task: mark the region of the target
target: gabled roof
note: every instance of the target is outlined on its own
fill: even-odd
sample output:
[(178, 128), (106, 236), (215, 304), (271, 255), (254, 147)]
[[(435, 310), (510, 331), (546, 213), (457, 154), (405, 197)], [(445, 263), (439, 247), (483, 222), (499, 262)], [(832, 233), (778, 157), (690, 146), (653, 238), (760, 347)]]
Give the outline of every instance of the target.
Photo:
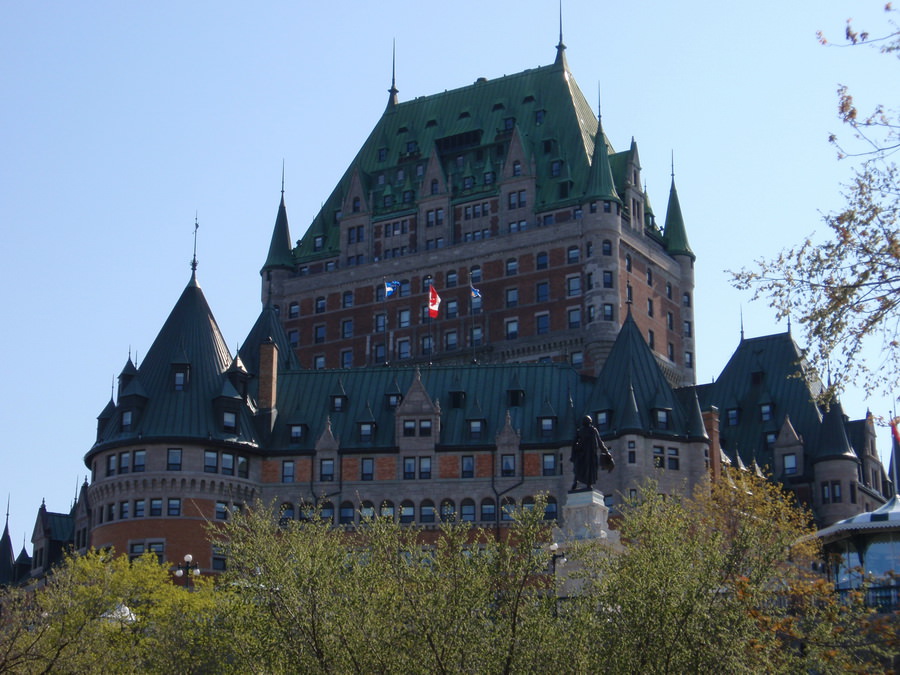
[(266, 305), (261, 311), (239, 350), (238, 355), (249, 374), (255, 376), (259, 375), (260, 346), (270, 338), (278, 348), (279, 360), (279, 367), (294, 369), (301, 367), (290, 345), (289, 339), (272, 305)]

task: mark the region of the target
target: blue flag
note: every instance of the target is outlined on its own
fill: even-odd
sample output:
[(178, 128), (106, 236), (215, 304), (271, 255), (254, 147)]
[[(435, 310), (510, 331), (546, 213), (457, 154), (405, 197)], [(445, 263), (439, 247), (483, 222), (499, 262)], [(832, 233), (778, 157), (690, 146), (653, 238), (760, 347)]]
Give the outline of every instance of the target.
[(401, 285), (399, 281), (390, 281), (384, 283), (385, 294), (385, 298), (389, 297), (395, 293), (399, 290)]
[(470, 287), (471, 289), (471, 297), (474, 298), (481, 298), (481, 294), (480, 290), (474, 287)]

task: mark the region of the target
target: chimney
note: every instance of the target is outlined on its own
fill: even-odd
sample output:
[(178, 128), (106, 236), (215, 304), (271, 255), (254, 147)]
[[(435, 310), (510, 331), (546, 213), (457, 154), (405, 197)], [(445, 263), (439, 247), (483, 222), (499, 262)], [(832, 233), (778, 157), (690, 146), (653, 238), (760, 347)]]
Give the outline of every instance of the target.
[(709, 446), (709, 464), (710, 476), (713, 481), (718, 480), (722, 474), (721, 453), (719, 429), (719, 412), (717, 407), (711, 406), (710, 408), (702, 412), (702, 416), (705, 429), (710, 441)]
[(258, 399), (260, 414), (268, 417), (266, 426), (270, 431), (274, 425), (277, 391), (278, 355), (278, 348), (270, 336), (260, 346), (259, 388)]

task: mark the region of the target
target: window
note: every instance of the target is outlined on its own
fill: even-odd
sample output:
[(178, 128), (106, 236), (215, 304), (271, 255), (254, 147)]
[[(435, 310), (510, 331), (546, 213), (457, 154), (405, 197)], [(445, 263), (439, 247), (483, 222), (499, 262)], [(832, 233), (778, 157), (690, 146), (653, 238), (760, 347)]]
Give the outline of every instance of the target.
[(483, 420), (469, 420), (469, 438), (475, 440), (481, 439), (482, 435), (484, 431), (484, 424)]
[(518, 288), (508, 288), (505, 293), (506, 299), (506, 307), (510, 308), (517, 307), (519, 298)]
[(660, 429), (669, 429), (669, 411), (664, 409), (657, 409), (655, 412), (656, 426)]
[(181, 498), (169, 498), (167, 501), (167, 515), (171, 517), (176, 517), (181, 516)]
[(352, 503), (346, 501), (341, 503), (339, 511), (339, 524), (353, 524), (355, 519), (355, 510)]
[(576, 246), (570, 246), (567, 251), (567, 264), (573, 264), (579, 262), (580, 256), (580, 249)]
[(535, 302), (545, 302), (549, 301), (549, 282), (545, 281), (537, 282), (535, 289)]
[(679, 461), (679, 448), (668, 447), (667, 450), (667, 470), (679, 470), (680, 466)]
[(215, 519), (219, 520), (223, 520), (227, 519), (228, 515), (228, 507), (226, 502), (222, 501), (217, 501), (215, 505)]
[(516, 258), (511, 258), (506, 261), (506, 267), (505, 265), (506, 272), (506, 276), (512, 276), (518, 274), (518, 262)]
[(439, 181), (436, 179), (432, 179), (430, 186), (430, 191), (432, 195), (440, 194), (439, 193)]
[(247, 458), (243, 456), (237, 456), (237, 473), (238, 477), (243, 478), (248, 478), (249, 468), (249, 462)]
[(684, 321), (683, 324), (684, 337), (692, 337), (692, 325), (690, 321)]
[(549, 438), (553, 436), (555, 428), (555, 418), (551, 417), (541, 417), (539, 420), (539, 424), (540, 434), (542, 438)]
[(602, 255), (607, 256), (612, 256), (612, 242), (609, 240), (603, 240), (601, 247), (601, 251)]
[(670, 361), (675, 361), (675, 347), (673, 343), (669, 342), (667, 345), (667, 356)]
[(648, 285), (652, 286), (653, 282), (653, 273), (652, 269), (648, 268), (646, 273), (647, 283)]
[(831, 499), (832, 503), (841, 503), (842, 497), (841, 485), (840, 481), (832, 481), (831, 486)]
[(797, 459), (796, 454), (792, 453), (786, 453), (783, 458), (783, 473), (786, 475), (795, 475), (797, 472)]
[(317, 370), (325, 369), (325, 355), (316, 355), (313, 360), (313, 368)]
[(764, 403), (760, 405), (760, 421), (771, 421), (773, 418), (773, 407), (771, 403)]
[(293, 348), (299, 347), (299, 331), (295, 329), (288, 331), (289, 344)]
[(515, 500), (509, 497), (505, 497), (501, 502), (501, 519), (504, 521), (512, 521), (515, 510)]
[(653, 317), (654, 315), (654, 303), (652, 299), (648, 299), (647, 302), (647, 312), (648, 316)]
[(614, 288), (613, 272), (609, 270), (604, 270), (602, 273), (602, 282), (603, 288)]
[(474, 477), (474, 456), (469, 455), (461, 457), (461, 478), (470, 478)]
[(411, 357), (410, 343), (409, 339), (403, 339), (397, 340), (397, 358), (402, 360), (403, 359), (407, 359)]
[(673, 296), (673, 288), (671, 282), (666, 282), (665, 289), (666, 297), (671, 300)]
[(726, 414), (727, 426), (737, 426), (739, 422), (740, 417), (739, 413), (739, 409), (735, 408), (731, 408), (733, 409), (728, 409)]
[(425, 523), (433, 523), (435, 520), (435, 510), (434, 503), (430, 500), (424, 500), (420, 506), (420, 522)]
[(474, 522), (476, 519), (476, 509), (475, 502), (470, 499), (464, 499), (461, 504), (460, 513), (460, 520), (464, 522)]
[(482, 328), (479, 324), (470, 328), (470, 346), (478, 346), (482, 344), (483, 335), (482, 334)]
[(432, 433), (432, 420), (419, 420), (419, 437), (431, 437)]
[[(403, 480), (414, 480), (416, 475), (416, 459), (413, 457), (405, 457), (403, 460)], [(404, 436), (405, 435), (405, 428), (404, 431)]]
[(665, 461), (664, 452), (664, 448), (660, 446), (653, 446), (653, 455), (654, 467), (662, 469), (665, 468), (664, 459)]
[(572, 308), (567, 311), (568, 323), (568, 329), (574, 329), (581, 327), (581, 308)]
[(543, 313), (535, 316), (536, 330), (537, 334), (545, 334), (549, 333), (550, 327), (550, 317), (548, 313)]
[(334, 459), (320, 459), (320, 481), (325, 482), (330, 482), (334, 480)]
[(185, 389), (187, 382), (187, 372), (179, 370), (174, 373), (174, 387), (175, 391), (182, 391)]
[(361, 461), (361, 480), (365, 481), (369, 481), (373, 480), (374, 476), (374, 458), (363, 458)]
[(236, 413), (229, 411), (223, 411), (223, 430), (228, 433), (235, 433), (237, 429), (237, 422)]
[(410, 326), (411, 317), (411, 313), (409, 309), (403, 309), (398, 312), (398, 328), (405, 328)]
[(345, 291), (342, 295), (342, 308), (349, 308), (353, 307), (354, 302), (353, 291)]
[(821, 484), (821, 495), (823, 504), (829, 504), (831, 501), (831, 496), (830, 483), (826, 481)]
[(515, 459), (515, 455), (511, 454), (505, 454), (501, 456), (501, 475), (505, 477), (515, 476), (516, 472)]
[(456, 318), (458, 315), (458, 301), (454, 299), (446, 301), (446, 308), (445, 312), (446, 318)]
[(144, 499), (134, 500), (134, 518), (141, 518), (145, 516), (146, 503)]
[(625, 259), (625, 265), (627, 273), (632, 271), (632, 258), (630, 254), (626, 254)]
[(234, 475), (234, 455), (230, 453), (222, 453), (221, 458), (221, 473), (225, 475)]
[(359, 438), (360, 442), (371, 442), (373, 439), (375, 428), (375, 424), (371, 422), (362, 422), (358, 424)]
[(630, 283), (626, 283), (626, 298), (628, 303), (632, 303), (633, 301), (633, 289)]
[(688, 307), (692, 306), (691, 305), (691, 298), (690, 293), (686, 292), (684, 292), (682, 302), (683, 306)]
[(689, 351), (685, 352), (685, 357), (684, 362), (686, 367), (688, 368), (692, 368), (693, 366), (693, 353)]
[(204, 452), (204, 473), (218, 473), (218, 452), (208, 450)]
[(314, 326), (314, 343), (319, 344), (324, 343), (326, 339), (326, 327), (322, 324)]
[(544, 453), (542, 457), (542, 472), (544, 476), (555, 476), (557, 473), (557, 457), (555, 453)]
[(106, 475), (107, 477), (116, 475), (117, 457), (115, 453), (114, 453), (107, 456), (106, 469)]
[(293, 483), (295, 479), (295, 462), (292, 460), (282, 460), (282, 472), (281, 483)]
[(581, 351), (573, 351), (570, 357), (570, 361), (571, 365), (575, 368), (582, 368), (584, 365), (584, 353)]
[(445, 279), (445, 285), (447, 288), (456, 287), (458, 284), (458, 275), (456, 271), (450, 271), (447, 272)]
[(513, 171), (512, 176), (522, 176), (522, 166), (520, 160), (515, 160), (513, 163)]
[(648, 330), (648, 345), (650, 349), (654, 349), (655, 347), (655, 336), (654, 331), (650, 330)]
[(133, 420), (133, 415), (132, 411), (127, 410), (122, 412), (121, 421), (121, 431), (130, 431), (132, 426)]
[(344, 319), (341, 324), (341, 334), (344, 339), (353, 337), (354, 331), (353, 319)]
[(419, 457), (419, 479), (427, 480), (431, 479), (432, 469), (432, 462), (431, 457)]
[(571, 276), (566, 279), (567, 297), (573, 297), (581, 295), (581, 280), (580, 276)]
[(608, 321), (614, 321), (614, 309), (613, 305), (609, 303), (605, 303), (602, 307), (603, 313), (603, 320)]
[(400, 523), (407, 524), (414, 522), (415, 517), (414, 514), (414, 504), (410, 501), (407, 500), (402, 502), (400, 506)]
[(634, 450), (628, 450), (627, 453), (627, 462), (630, 464), (635, 464), (636, 462), (636, 451)]
[(160, 517), (162, 514), (162, 498), (154, 498), (150, 500), (150, 504), (149, 517)]
[(441, 502), (440, 513), (441, 522), (452, 522), (455, 518), (455, 506), (453, 500), (446, 499)]
[(482, 281), (482, 271), (480, 266), (476, 265), (470, 269), (469, 274), (470, 283), (478, 283)]
[(518, 319), (507, 319), (505, 322), (505, 336), (507, 340), (517, 339), (518, 335)]
[(172, 471), (180, 471), (182, 467), (182, 450), (179, 448), (169, 448), (167, 454), (167, 470)]

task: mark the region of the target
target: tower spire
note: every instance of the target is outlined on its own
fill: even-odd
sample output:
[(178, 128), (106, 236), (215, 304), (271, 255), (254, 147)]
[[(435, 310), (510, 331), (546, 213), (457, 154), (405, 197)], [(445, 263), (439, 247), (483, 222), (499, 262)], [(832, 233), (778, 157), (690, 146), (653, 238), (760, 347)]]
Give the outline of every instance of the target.
[(195, 274), (197, 269), (197, 232), (199, 228), (198, 214), (195, 211), (195, 224), (193, 238), (193, 255), (191, 263), (191, 269), (193, 274)]
[(285, 161), (283, 157), (282, 168), (282, 172), (281, 191), (282, 201), (284, 196), (285, 176)]
[(561, 65), (567, 69), (567, 65), (564, 52), (565, 52), (566, 47), (563, 41), (562, 3), (562, 0), (559, 0), (559, 41), (556, 47), (557, 53), (555, 63), (557, 65)]
[(396, 86), (396, 40), (394, 39), (392, 43), (392, 73), (391, 86), (389, 90), (389, 99), (387, 109), (389, 109), (398, 104), (399, 100), (397, 95), (399, 91)]

